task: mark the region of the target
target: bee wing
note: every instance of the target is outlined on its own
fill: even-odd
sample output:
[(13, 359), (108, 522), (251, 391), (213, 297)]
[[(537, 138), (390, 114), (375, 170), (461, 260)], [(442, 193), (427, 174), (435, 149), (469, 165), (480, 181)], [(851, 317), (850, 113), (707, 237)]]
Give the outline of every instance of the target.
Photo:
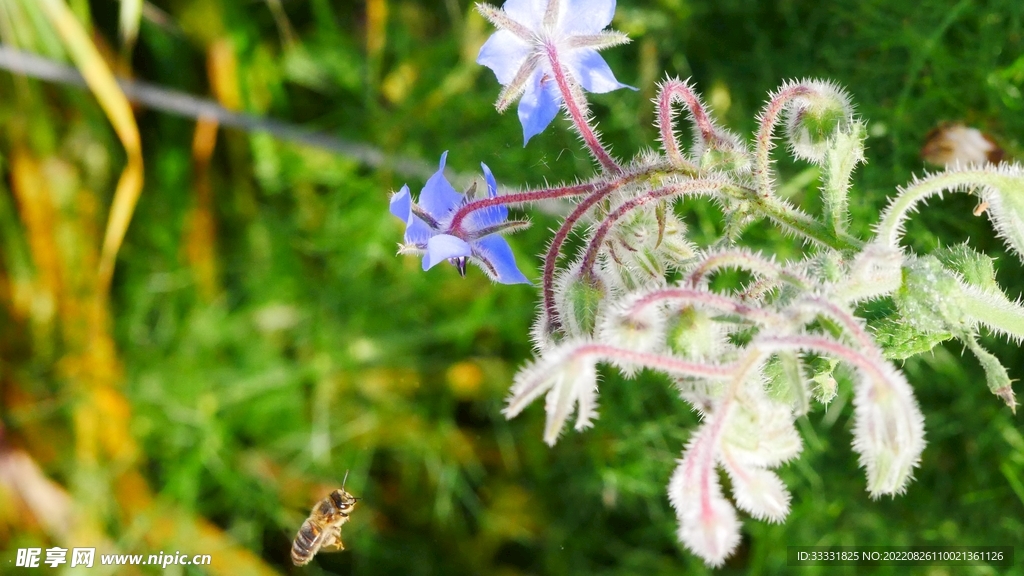
[(323, 530), (311, 519), (307, 519), (300, 528), (293, 543), (291, 555), (294, 564), (298, 566), (307, 564), (320, 549), (329, 538), (333, 538), (334, 529), (330, 528)]

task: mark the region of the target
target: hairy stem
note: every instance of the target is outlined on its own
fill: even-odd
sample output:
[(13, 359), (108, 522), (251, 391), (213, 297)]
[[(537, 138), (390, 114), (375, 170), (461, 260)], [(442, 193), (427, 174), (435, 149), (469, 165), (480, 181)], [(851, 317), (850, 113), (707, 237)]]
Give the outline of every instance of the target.
[(545, 200), (584, 195), (592, 192), (597, 188), (597, 184), (587, 183), (581, 184), (536, 190), (518, 193), (500, 195), (472, 201), (460, 207), (453, 216), (450, 227), (450, 234), (460, 237), (465, 232), (462, 227), (464, 221), (472, 212), (490, 207), (502, 205), (508, 206)]
[(622, 216), (635, 209), (643, 206), (651, 202), (679, 195), (703, 193), (710, 193), (729, 185), (729, 181), (718, 179), (696, 179), (663, 187), (627, 201), (621, 205), (605, 218), (590, 241), (581, 266), (581, 274), (590, 274), (604, 240), (610, 230)]
[(554, 289), (554, 275), (557, 262), (562, 247), (578, 221), (597, 203), (619, 188), (637, 180), (655, 175), (653, 169), (636, 173), (630, 173), (609, 182), (602, 187), (596, 189), (591, 195), (586, 198), (567, 216), (555, 234), (545, 256), (542, 277), (542, 292), (544, 323), (549, 334), (555, 332), (560, 326), (555, 302)]
[(886, 209), (876, 228), (878, 239), (886, 245), (898, 249), (903, 230), (903, 223), (917, 204), (931, 196), (946, 192), (971, 192), (973, 186), (991, 186), (998, 189), (1012, 184), (1009, 177), (985, 169), (967, 169), (969, 170), (946, 171), (923, 179), (906, 188), (902, 188)]
[(734, 314), (762, 325), (779, 324), (782, 320), (779, 315), (771, 311), (758, 307), (745, 304), (722, 295), (707, 291), (687, 288), (665, 288), (652, 291), (644, 295), (629, 305), (625, 311), (626, 315), (638, 314), (645, 308), (649, 306), (670, 301), (674, 301), (711, 307), (730, 314)]
[(670, 79), (663, 84), (657, 102), (657, 120), (663, 146), (672, 165), (678, 167), (691, 167), (692, 165), (682, 154), (675, 131), (673, 116), (672, 104), (676, 102), (682, 102), (686, 104), (693, 122), (700, 135), (701, 139), (706, 145), (715, 141), (715, 127), (707, 114), (699, 97), (692, 89), (688, 82), (683, 82), (677, 79)]
[(730, 413), (734, 404), (736, 395), (742, 385), (764, 360), (764, 354), (757, 350), (752, 350), (740, 361), (731, 377), (726, 391), (712, 411), (707, 415), (704, 425), (697, 431), (670, 483), (670, 490), (678, 493), (683, 491), (672, 487), (699, 486), (701, 519), (712, 518), (714, 514), (711, 496), (713, 492), (711, 484), (716, 481), (715, 470), (722, 435)]
[(759, 116), (760, 124), (756, 139), (754, 175), (759, 195), (766, 198), (772, 195), (772, 185), (770, 152), (774, 147), (773, 132), (780, 115), (787, 103), (795, 98), (813, 93), (811, 87), (800, 84), (790, 86), (784, 87), (772, 97)]
[(829, 227), (774, 196), (761, 196), (756, 198), (755, 203), (762, 213), (783, 227), (809, 240), (836, 250), (856, 250), (863, 246), (864, 242), (847, 234), (837, 234)]
[(885, 362), (879, 354), (861, 352), (834, 340), (822, 336), (806, 335), (790, 335), (786, 336), (769, 336), (757, 338), (751, 345), (768, 352), (783, 351), (811, 351), (831, 356), (854, 366), (868, 375), (872, 381), (889, 381), (889, 376), (881, 369)]
[(798, 272), (784, 267), (770, 260), (759, 255), (740, 250), (725, 250), (720, 252), (708, 255), (701, 264), (696, 267), (687, 279), (687, 284), (692, 287), (698, 286), (703, 279), (716, 270), (730, 266), (747, 270), (767, 278), (784, 280), (802, 289), (806, 289), (810, 286), (811, 281)]
[(571, 354), (572, 358), (595, 357), (605, 360), (612, 360), (640, 365), (653, 369), (676, 375), (717, 379), (730, 378), (737, 370), (737, 365), (720, 365), (689, 361), (653, 353), (640, 352), (603, 344), (589, 343), (578, 346)]
[(586, 102), (580, 90), (576, 89), (572, 86), (561, 64), (557, 48), (553, 43), (546, 46), (548, 56), (555, 80), (563, 98), (567, 113), (579, 132), (584, 142), (603, 169), (613, 174), (622, 172), (622, 169), (601, 143), (594, 129), (590, 126)]
[(1007, 335), (1018, 342), (1024, 337), (1024, 307), (1010, 301), (1002, 294), (983, 291), (969, 287), (963, 287), (965, 297), (960, 304), (964, 312), (993, 330)]

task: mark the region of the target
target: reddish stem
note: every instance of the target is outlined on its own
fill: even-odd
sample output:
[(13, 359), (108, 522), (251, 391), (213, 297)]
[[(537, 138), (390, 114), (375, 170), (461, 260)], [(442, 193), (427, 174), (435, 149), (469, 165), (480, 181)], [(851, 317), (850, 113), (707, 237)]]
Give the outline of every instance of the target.
[(644, 308), (655, 303), (668, 300), (675, 300), (708, 306), (752, 320), (766, 326), (779, 320), (779, 314), (754, 306), (750, 306), (721, 295), (711, 292), (686, 288), (667, 288), (654, 291), (642, 297), (631, 305), (627, 315), (639, 312)]
[(581, 195), (591, 192), (596, 188), (596, 184), (587, 183), (568, 186), (495, 196), (472, 201), (459, 208), (455, 213), (449, 227), (449, 234), (460, 237), (466, 232), (462, 228), (462, 224), (467, 216), (475, 211), (495, 206), (503, 205), (507, 206), (532, 202), (549, 199), (555, 199)]
[(721, 365), (689, 361), (653, 353), (640, 352), (602, 344), (593, 343), (581, 345), (572, 352), (573, 357), (588, 356), (594, 356), (607, 360), (617, 360), (645, 366), (657, 370), (697, 377), (720, 379), (729, 377), (736, 373), (737, 368), (735, 364)]
[(686, 104), (693, 122), (705, 144), (709, 145), (716, 140), (714, 124), (708, 116), (700, 99), (687, 82), (683, 82), (677, 79), (670, 79), (663, 84), (658, 100), (658, 122), (662, 140), (668, 157), (675, 166), (683, 166), (689, 164), (683, 156), (674, 129), (672, 111), (672, 103), (677, 102), (682, 102)]
[(807, 335), (789, 335), (787, 336), (767, 336), (756, 339), (751, 345), (767, 352), (775, 352), (783, 350), (790, 350), (794, 351), (809, 350), (822, 354), (830, 355), (853, 365), (871, 376), (873, 380), (879, 380), (889, 383), (891, 379), (885, 373), (882, 368), (886, 363), (882, 356), (875, 350), (861, 352), (846, 345), (823, 336)]
[(770, 196), (771, 187), (770, 164), (770, 153), (774, 146), (772, 135), (779, 116), (789, 101), (797, 97), (812, 94), (813, 90), (806, 85), (796, 84), (782, 89), (772, 98), (761, 113), (759, 129), (756, 142), (755, 163), (753, 170), (759, 194), (764, 197)]
[(547, 331), (552, 334), (560, 326), (555, 301), (553, 284), (555, 268), (562, 246), (575, 225), (590, 208), (631, 179), (625, 178), (614, 181), (599, 189), (585, 199), (568, 215), (553, 238), (545, 257), (542, 279), (543, 311), (547, 319)]
[(621, 173), (622, 169), (606, 150), (589, 124), (585, 112), (586, 104), (577, 101), (578, 91), (573, 90), (560, 62), (557, 47), (552, 43), (548, 43), (546, 47), (554, 78), (562, 95), (568, 114), (594, 157), (605, 170), (614, 173)]
[(727, 182), (720, 180), (697, 179), (660, 188), (625, 202), (605, 218), (591, 240), (581, 266), (581, 274), (587, 274), (591, 272), (604, 239), (610, 230), (621, 217), (631, 211), (653, 201), (676, 195), (717, 190), (725, 186)]

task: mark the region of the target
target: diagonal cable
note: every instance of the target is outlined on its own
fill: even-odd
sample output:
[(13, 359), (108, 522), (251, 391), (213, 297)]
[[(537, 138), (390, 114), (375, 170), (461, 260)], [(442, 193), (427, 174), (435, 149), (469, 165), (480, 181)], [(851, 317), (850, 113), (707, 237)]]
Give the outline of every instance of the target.
[[(373, 168), (386, 167), (402, 175), (427, 179), (437, 170), (434, 165), (415, 158), (386, 154), (373, 146), (345, 140), (325, 133), (312, 131), (284, 121), (231, 111), (213, 101), (140, 81), (118, 78), (118, 83), (129, 100), (137, 104), (178, 116), (195, 119), (205, 118), (214, 120), (223, 126), (229, 126), (249, 132), (264, 132), (277, 138), (318, 148), (351, 158)], [(33, 78), (87, 89), (84, 78), (75, 68), (31, 53), (17, 50), (0, 43), (0, 69)]]

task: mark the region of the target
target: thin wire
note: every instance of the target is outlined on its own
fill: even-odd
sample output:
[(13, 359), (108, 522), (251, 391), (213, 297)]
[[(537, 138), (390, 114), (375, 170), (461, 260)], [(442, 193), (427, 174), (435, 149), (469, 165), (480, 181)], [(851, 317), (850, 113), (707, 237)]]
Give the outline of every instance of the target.
[[(419, 159), (386, 154), (375, 147), (342, 139), (328, 134), (313, 131), (279, 120), (231, 111), (213, 101), (140, 81), (119, 78), (118, 83), (129, 100), (135, 103), (171, 114), (193, 119), (211, 119), (223, 126), (229, 126), (249, 132), (264, 132), (277, 138), (318, 148), (351, 158), (373, 168), (385, 167), (399, 174), (426, 179), (436, 172), (436, 166)], [(75, 68), (34, 54), (17, 50), (0, 42), (0, 68), (24, 76), (86, 89), (84, 78)], [(457, 180), (466, 178), (460, 175)]]

